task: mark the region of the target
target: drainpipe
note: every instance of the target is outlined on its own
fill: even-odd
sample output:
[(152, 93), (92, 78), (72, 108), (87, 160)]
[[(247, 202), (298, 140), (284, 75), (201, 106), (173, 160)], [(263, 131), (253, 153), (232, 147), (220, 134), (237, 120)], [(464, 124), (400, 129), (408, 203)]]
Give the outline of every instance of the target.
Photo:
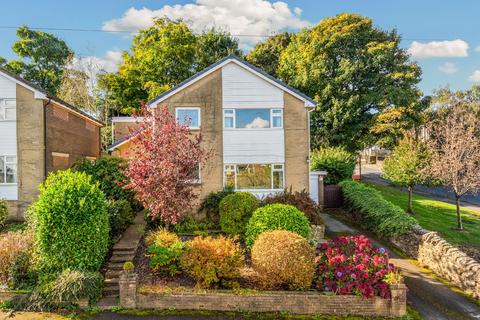
[(48, 142), (47, 135), (47, 110), (48, 104), (49, 106), (51, 102), (51, 98), (48, 98), (48, 102), (45, 104), (44, 105), (43, 113), (44, 113), (43, 123), (44, 135), (44, 178), (45, 180), (48, 174), (47, 169), (47, 158), (48, 160), (47, 153), (47, 140)]

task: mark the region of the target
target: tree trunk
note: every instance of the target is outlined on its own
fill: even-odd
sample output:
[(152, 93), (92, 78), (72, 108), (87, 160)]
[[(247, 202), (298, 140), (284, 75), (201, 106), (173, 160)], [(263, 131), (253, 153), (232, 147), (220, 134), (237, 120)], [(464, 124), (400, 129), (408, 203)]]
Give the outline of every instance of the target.
[(413, 188), (412, 186), (408, 186), (408, 203), (407, 212), (411, 214), (413, 214), (413, 203), (412, 205), (413, 199)]
[(457, 222), (457, 226), (458, 230), (464, 230), (461, 216), (460, 211), (460, 195), (459, 197), (456, 193), (455, 195), (456, 205)]

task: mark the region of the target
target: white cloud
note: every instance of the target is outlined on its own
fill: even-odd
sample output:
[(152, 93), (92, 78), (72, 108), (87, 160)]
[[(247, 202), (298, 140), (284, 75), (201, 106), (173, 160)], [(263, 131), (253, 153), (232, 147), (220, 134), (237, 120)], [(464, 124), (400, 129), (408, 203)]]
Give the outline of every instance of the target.
[(80, 58), (82, 64), (89, 66), (89, 68), (97, 70), (97, 72), (103, 71), (110, 72), (116, 72), (118, 67), (122, 60), (122, 51), (109, 50), (103, 57), (93, 56), (89, 56)]
[(475, 49), (476, 52), (480, 52), (480, 46), (477, 46)]
[(121, 18), (106, 21), (103, 25), (103, 30), (112, 31), (124, 30), (133, 32), (151, 26), (154, 19), (158, 17), (167, 17), (171, 19), (182, 19), (189, 24), (194, 32), (200, 32), (210, 27), (214, 27), (230, 31), (231, 35), (251, 35), (239, 37), (240, 46), (245, 49), (250, 49), (263, 38), (257, 35), (267, 35), (289, 29), (300, 29), (311, 25), (308, 21), (301, 18), (302, 10), (298, 7), (290, 8), (287, 3), (280, 1), (272, 2), (264, 0), (196, 0), (195, 3), (180, 5), (166, 5), (159, 9), (155, 10), (147, 8), (137, 9), (133, 7), (127, 10)]
[(244, 127), (249, 128), (265, 128), (269, 127), (269, 121), (261, 118), (259, 117), (257, 117), (249, 123)]
[(415, 58), (420, 59), (424, 58), (445, 57), (468, 57), (468, 50), (469, 46), (468, 43), (460, 39), (449, 41), (434, 41), (426, 43), (422, 43), (415, 41), (413, 41), (408, 51), (414, 59)]
[(457, 72), (458, 72), (458, 68), (457, 68), (456, 64), (448, 62), (445, 62), (444, 64), (439, 67), (439, 70), (444, 73), (449, 74), (453, 74)]
[(480, 82), (480, 70), (476, 70), (472, 73), (473, 74), (469, 76), (469, 80), (473, 82)]

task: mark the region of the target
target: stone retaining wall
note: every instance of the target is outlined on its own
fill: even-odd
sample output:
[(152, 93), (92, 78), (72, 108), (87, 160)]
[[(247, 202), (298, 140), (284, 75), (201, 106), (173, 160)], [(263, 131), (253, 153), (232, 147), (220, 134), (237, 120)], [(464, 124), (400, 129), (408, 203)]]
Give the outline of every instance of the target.
[(480, 263), (469, 256), (456, 247), (452, 245), (442, 238), (435, 232), (425, 230), (417, 225), (411, 232), (391, 240), (392, 243), (407, 254), (417, 259), (421, 265), (428, 268), (441, 277), (446, 279), (456, 286), (478, 299), (480, 298)]
[(297, 314), (322, 314), (376, 316), (398, 317), (406, 314), (406, 288), (404, 284), (391, 285), (392, 299), (384, 299), (377, 297), (368, 299), (357, 296), (341, 296), (324, 294), (317, 292), (265, 291), (248, 294), (236, 294), (231, 291), (222, 291), (202, 293), (189, 292), (185, 293), (159, 294), (147, 294), (139, 292), (137, 275), (133, 274), (128, 275), (122, 274), (119, 282), (120, 294), (120, 307), (127, 309), (155, 309), (159, 310), (173, 308), (180, 310), (242, 311), (261, 312), (287, 312)]

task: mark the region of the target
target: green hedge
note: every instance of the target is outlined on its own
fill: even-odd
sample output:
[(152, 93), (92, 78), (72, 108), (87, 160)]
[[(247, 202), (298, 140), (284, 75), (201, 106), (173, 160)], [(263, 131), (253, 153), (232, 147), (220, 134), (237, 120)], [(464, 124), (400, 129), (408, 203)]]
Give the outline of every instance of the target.
[(356, 164), (356, 157), (352, 154), (340, 147), (327, 147), (325, 148), (321, 148), (311, 153), (310, 167), (312, 171), (324, 170), (327, 171), (327, 175), (324, 179), (324, 183), (327, 185), (331, 185), (338, 184), (340, 181), (351, 178)]
[(247, 192), (237, 192), (232, 194), (231, 194), (222, 199), (219, 205), (220, 221), (221, 230), (227, 234), (243, 236), (247, 223), (255, 209), (258, 207), (259, 203), (258, 199), (252, 194)]
[(359, 182), (349, 180), (345, 180), (339, 184), (342, 188), (343, 193), (346, 204), (361, 214), (362, 223), (368, 228), (382, 237), (388, 238), (404, 234), (411, 230), (413, 226), (418, 223), (415, 219), (407, 214), (399, 207), (384, 199), (378, 191)]

